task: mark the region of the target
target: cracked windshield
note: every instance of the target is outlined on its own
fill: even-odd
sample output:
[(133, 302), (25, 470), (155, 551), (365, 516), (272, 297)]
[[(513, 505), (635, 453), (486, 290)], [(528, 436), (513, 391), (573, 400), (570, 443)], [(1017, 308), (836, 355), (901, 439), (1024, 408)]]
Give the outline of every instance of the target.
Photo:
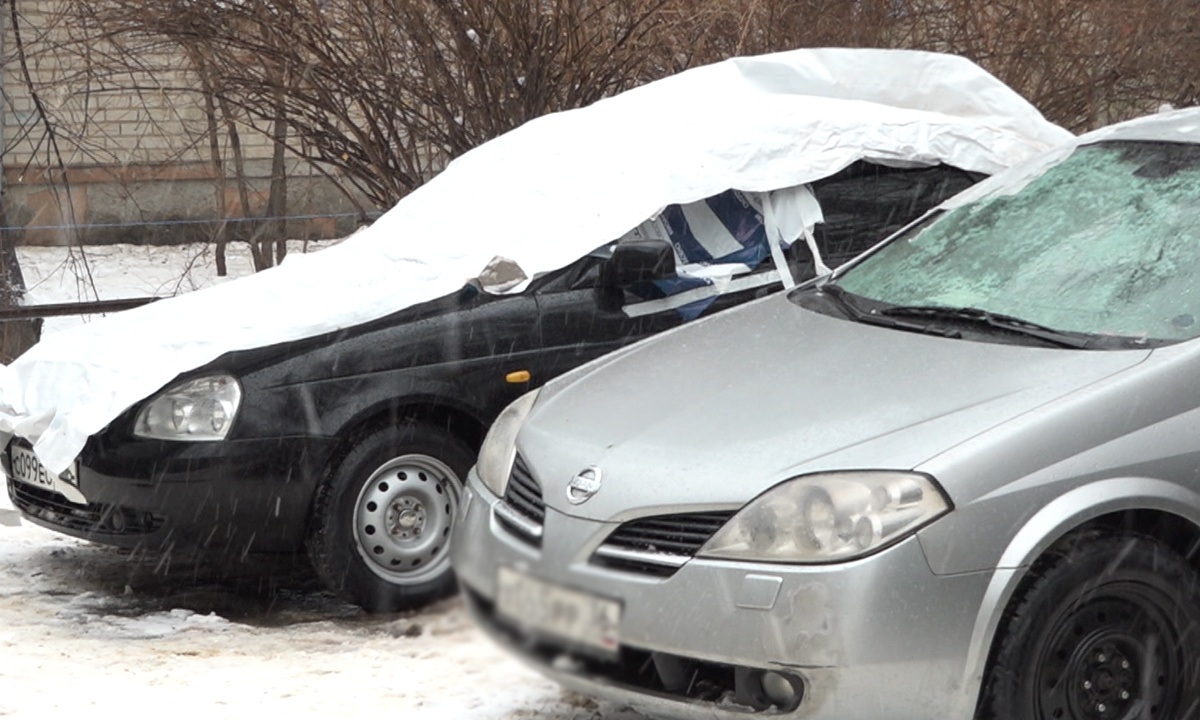
[(1141, 142), (1115, 142), (1082, 147), (1014, 195), (996, 194), (955, 209), (893, 242), (837, 280), (845, 291), (890, 305), (982, 309), (1068, 332), (1167, 341), (1187, 340), (1200, 334), (1200, 292), (1196, 291), (1200, 261), (1200, 216), (1194, 212), (1200, 193), (1200, 150), (1194, 145)]

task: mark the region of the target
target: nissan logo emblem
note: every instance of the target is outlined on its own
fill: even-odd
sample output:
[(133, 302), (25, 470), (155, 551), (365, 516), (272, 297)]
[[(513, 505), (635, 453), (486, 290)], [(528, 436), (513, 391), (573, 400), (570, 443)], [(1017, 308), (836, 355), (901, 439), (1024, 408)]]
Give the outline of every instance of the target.
[(599, 467), (591, 466), (576, 474), (569, 482), (566, 493), (568, 501), (573, 504), (578, 505), (588, 500), (601, 489), (601, 471)]

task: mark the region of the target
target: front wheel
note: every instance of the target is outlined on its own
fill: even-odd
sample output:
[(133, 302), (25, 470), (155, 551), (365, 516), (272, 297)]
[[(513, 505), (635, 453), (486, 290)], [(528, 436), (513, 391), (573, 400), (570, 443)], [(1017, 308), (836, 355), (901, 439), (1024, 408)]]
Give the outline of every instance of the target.
[(452, 593), (456, 585), (449, 561), (450, 532), (458, 509), (464, 479), (475, 455), (464, 442), (447, 432), (421, 423), (411, 423), (368, 434), (347, 454), (318, 494), (307, 547), (315, 569), (327, 586), (370, 612), (388, 612), (417, 607)]
[(1200, 595), (1196, 571), (1174, 551), (1151, 539), (1132, 535), (1109, 537), (1084, 535), (1051, 552), (1016, 602), (1002, 630), (987, 679), (981, 717), (1038, 720), (1182, 720), (1200, 717)]

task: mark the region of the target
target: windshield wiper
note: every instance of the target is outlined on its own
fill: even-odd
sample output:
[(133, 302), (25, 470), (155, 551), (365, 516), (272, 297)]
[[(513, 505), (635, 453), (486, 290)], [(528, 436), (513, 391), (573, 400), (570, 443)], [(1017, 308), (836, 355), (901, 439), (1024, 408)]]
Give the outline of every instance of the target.
[(858, 322), (896, 329), (951, 338), (961, 338), (961, 333), (955, 329), (935, 326), (923, 323), (908, 322), (892, 317), (882, 315), (875, 311), (865, 310), (857, 305), (851, 294), (832, 282), (827, 282), (816, 287), (817, 293), (831, 299), (847, 318)]
[(895, 306), (879, 309), (876, 313), (890, 317), (922, 318), (932, 321), (944, 321), (985, 327), (1036, 339), (1061, 347), (1083, 349), (1094, 347), (1093, 338), (1085, 334), (1062, 331), (1009, 315), (991, 312), (973, 307), (955, 307), (932, 305), (925, 306)]

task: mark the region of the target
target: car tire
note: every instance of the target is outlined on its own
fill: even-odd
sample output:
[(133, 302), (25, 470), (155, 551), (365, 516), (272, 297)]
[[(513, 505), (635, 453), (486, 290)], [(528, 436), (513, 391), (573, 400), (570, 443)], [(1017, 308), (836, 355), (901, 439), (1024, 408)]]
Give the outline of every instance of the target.
[(339, 463), (317, 495), (307, 546), (316, 573), (329, 588), (370, 612), (388, 612), (416, 608), (452, 593), (456, 587), (448, 550), (451, 527), (457, 511), (466, 474), (476, 457), (464, 441), (443, 430), (415, 422), (379, 430), (362, 437)]
[(1174, 551), (1150, 538), (1134, 535), (1106, 536), (1086, 532), (1048, 552), (1014, 602), (1002, 626), (986, 681), (980, 718), (1043, 720), (1115, 720), (1127, 718), (1197, 718), (1200, 714), (1200, 593), (1196, 570)]

